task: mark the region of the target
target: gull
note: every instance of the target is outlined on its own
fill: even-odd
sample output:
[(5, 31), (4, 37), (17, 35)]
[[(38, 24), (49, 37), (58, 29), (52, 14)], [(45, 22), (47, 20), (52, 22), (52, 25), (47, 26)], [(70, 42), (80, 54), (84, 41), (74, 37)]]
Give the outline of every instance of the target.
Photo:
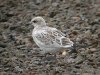
[(47, 26), (46, 22), (45, 21), (42, 17), (38, 16), (39, 17), (35, 17), (31, 20), (31, 24), (35, 27), (34, 28), (32, 32), (32, 35), (34, 42), (38, 45), (40, 49), (42, 54), (48, 53), (52, 52), (50, 53), (54, 53), (63, 49), (65, 49), (73, 46), (73, 42), (68, 38), (64, 36), (66, 35), (63, 33), (59, 30), (58, 30), (55, 28)]

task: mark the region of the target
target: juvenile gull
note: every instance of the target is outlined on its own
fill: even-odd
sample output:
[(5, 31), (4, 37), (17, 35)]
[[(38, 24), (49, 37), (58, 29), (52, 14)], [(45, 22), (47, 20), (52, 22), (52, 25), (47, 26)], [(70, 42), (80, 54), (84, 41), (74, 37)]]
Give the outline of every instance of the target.
[(31, 23), (34, 27), (33, 31), (32, 32), (32, 36), (36, 44), (40, 47), (41, 51), (42, 54), (50, 52), (54, 52), (52, 53), (59, 51), (63, 49), (65, 49), (69, 47), (73, 46), (73, 42), (68, 38), (65, 37), (65, 34), (64, 34), (60, 31), (55, 28), (49, 27), (47, 26), (45, 20), (41, 17), (36, 17), (32, 19), (31, 22)]

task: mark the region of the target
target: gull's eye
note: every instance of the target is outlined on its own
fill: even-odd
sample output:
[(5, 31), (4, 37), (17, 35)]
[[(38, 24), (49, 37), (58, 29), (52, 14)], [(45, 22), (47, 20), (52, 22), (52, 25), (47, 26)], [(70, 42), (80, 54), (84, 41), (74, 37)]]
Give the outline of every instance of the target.
[(35, 20), (32, 22), (37, 23), (37, 21)]

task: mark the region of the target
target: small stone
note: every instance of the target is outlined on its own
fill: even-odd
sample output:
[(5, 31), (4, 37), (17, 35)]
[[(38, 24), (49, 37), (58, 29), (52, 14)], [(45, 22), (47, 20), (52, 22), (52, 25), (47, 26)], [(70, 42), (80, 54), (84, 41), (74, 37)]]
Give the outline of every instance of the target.
[(0, 41), (2, 41), (4, 39), (3, 36), (0, 35)]
[(73, 31), (72, 34), (74, 35), (78, 35), (78, 31)]
[(81, 0), (76, 0), (76, 4), (80, 4), (81, 2)]
[(49, 16), (49, 17), (53, 18), (57, 13), (57, 12), (52, 11)]
[(84, 73), (81, 75), (93, 75), (90, 73)]
[(96, 12), (96, 16), (100, 16), (100, 12)]
[(68, 53), (65, 51), (63, 51), (62, 54), (64, 56)]
[(0, 42), (0, 47), (4, 48), (8, 46), (7, 45), (6, 43)]
[(2, 53), (6, 51), (6, 49), (2, 48), (0, 48), (0, 53)]
[(0, 72), (0, 75), (7, 75), (7, 72)]
[(83, 63), (84, 59), (83, 60), (82, 56), (78, 56), (75, 60), (75, 64), (79, 64)]
[(75, 59), (73, 58), (65, 58), (64, 61), (68, 63), (74, 63), (75, 61)]
[(42, 0), (34, 0), (35, 4), (38, 5), (42, 3), (44, 1)]
[(72, 17), (72, 19), (76, 22), (78, 22), (80, 19), (80, 17), (79, 17), (75, 16), (77, 17)]
[(18, 58), (16, 57), (12, 57), (11, 60), (14, 61)]
[(56, 61), (57, 60), (56, 57), (52, 56), (48, 56), (44, 58), (43, 57), (42, 61), (47, 61), (51, 62), (52, 61)]
[(16, 26), (12, 26), (11, 25), (10, 30), (14, 30), (18, 27)]
[(58, 3), (52, 3), (52, 6), (56, 7), (57, 5), (58, 7)]
[(89, 54), (90, 53), (98, 51), (96, 49), (96, 48), (92, 48), (88, 49)]
[(16, 71), (22, 72), (24, 70), (22, 69), (18, 66), (15, 67)]
[(78, 69), (82, 67), (79, 65), (75, 65), (75, 69), (76, 68)]
[(6, 22), (8, 19), (7, 15), (5, 13), (1, 12), (0, 13), (0, 22)]
[(85, 32), (84, 36), (88, 38), (92, 37), (91, 36), (91, 31), (89, 30)]
[(7, 15), (7, 17), (11, 17), (14, 16), (14, 12), (12, 11), (11, 11), (5, 15)]

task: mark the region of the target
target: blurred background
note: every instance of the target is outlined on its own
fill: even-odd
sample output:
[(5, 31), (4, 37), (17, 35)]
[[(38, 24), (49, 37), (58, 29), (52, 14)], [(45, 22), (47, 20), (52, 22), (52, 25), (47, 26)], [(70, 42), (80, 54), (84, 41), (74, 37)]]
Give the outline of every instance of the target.
[[(0, 75), (100, 75), (100, 1), (98, 0), (0, 0)], [(39, 48), (37, 46), (32, 39), (31, 34), (34, 27), (31, 25), (29, 23), (33, 17), (37, 17), (35, 16), (42, 16), (46, 21), (48, 26), (54, 27), (60, 30), (67, 35), (69, 35), (69, 38), (75, 43), (75, 47), (74, 50), (76, 50), (76, 53), (69, 53), (65, 56), (61, 56), (60, 54), (57, 54), (56, 59), (52, 57), (46, 58), (42, 55), (40, 55), (38, 50), (35, 48)]]

